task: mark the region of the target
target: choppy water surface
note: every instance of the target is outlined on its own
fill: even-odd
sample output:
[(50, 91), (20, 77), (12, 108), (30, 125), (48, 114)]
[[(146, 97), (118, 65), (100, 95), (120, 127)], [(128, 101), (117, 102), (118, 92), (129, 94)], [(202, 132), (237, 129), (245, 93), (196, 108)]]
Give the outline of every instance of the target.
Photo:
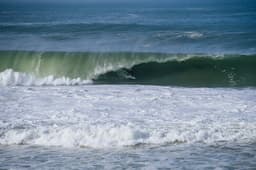
[(170, 145), (160, 147), (146, 146), (118, 149), (91, 149), (87, 148), (75, 149), (68, 149), (49, 147), (8, 146), (0, 146), (0, 156), (1, 168), (6, 169), (66, 169), (126, 169), (255, 169), (256, 165), (255, 161), (256, 157), (255, 143), (254, 144), (227, 146), (223, 145), (217, 146), (193, 145), (189, 146), (185, 145)]
[(207, 0), (212, 3), (205, 2), (197, 3), (172, 2), (168, 3), (134, 3), (129, 5), (120, 3), (88, 4), (54, 4), (18, 3), (1, 4), (0, 14), (0, 50), (20, 50), (61, 51), (130, 51), (181, 53), (233, 53), (237, 54), (244, 53), (255, 53), (255, 46), (256, 40), (255, 27), (256, 5), (253, 0), (241, 1), (217, 1)]
[(119, 169), (126, 168), (172, 168), (199, 169), (252, 169), (256, 167), (255, 162), (256, 121), (255, 108), (256, 95), (255, 89), (209, 88), (180, 88), (156, 86), (116, 85), (89, 85), (85, 86), (32, 87), (1, 87), (0, 98), (0, 146), (0, 162), (1, 168), (32, 168), (46, 169), (55, 168), (79, 169), (90, 168), (115, 168)]

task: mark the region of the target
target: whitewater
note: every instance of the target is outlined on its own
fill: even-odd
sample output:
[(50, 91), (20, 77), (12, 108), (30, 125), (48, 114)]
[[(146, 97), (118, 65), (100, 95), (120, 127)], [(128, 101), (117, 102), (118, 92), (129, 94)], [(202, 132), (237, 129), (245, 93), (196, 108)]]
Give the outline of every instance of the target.
[[(192, 162), (179, 164), (179, 162), (172, 163), (163, 159), (171, 156), (174, 161), (180, 156), (187, 157), (192, 154), (191, 159), (201, 160), (207, 152), (207, 159), (209, 159), (208, 167), (222, 167), (227, 164), (244, 164), (244, 159), (250, 162), (246, 167), (255, 167), (255, 162), (251, 159), (255, 159), (256, 123), (256, 94), (254, 88), (235, 89), (229, 88), (190, 88), (155, 86), (127, 85), (84, 85), (82, 86), (1, 86), (0, 95), (0, 159), (2, 168), (10, 168), (13, 160), (18, 169), (23, 165), (40, 169), (40, 165), (55, 168), (59, 164), (64, 168), (70, 169), (74, 162), (79, 163), (74, 158), (89, 156), (88, 161), (85, 165), (89, 167), (97, 165), (103, 168), (116, 168), (120, 166), (126, 167), (141, 168), (153, 167), (157, 168), (176, 167), (189, 167)], [(36, 164), (37, 155), (41, 153), (40, 159), (47, 159), (44, 154), (52, 156), (51, 161)], [(109, 154), (113, 153), (112, 157), (101, 159), (98, 154)], [(218, 154), (223, 154), (222, 158), (216, 166), (215, 160)], [(8, 159), (10, 155), (17, 153), (22, 157)], [(229, 157), (238, 152), (239, 159), (234, 160)], [(153, 153), (157, 154), (162, 161), (153, 160), (157, 157)], [(120, 162), (113, 161), (121, 155)], [(129, 160), (134, 161), (134, 165), (128, 165)], [(142, 161), (137, 167), (136, 161)], [(80, 163), (74, 166), (79, 168)], [(68, 157), (61, 158), (63, 154)], [(226, 161), (227, 159), (233, 162)]]
[(181, 143), (198, 143), (215, 144), (228, 142), (231, 143), (246, 143), (255, 142), (256, 138), (256, 118), (255, 114), (256, 109), (255, 105), (256, 97), (254, 89), (244, 89), (240, 90), (232, 89), (212, 89), (202, 88), (196, 89), (150, 86), (130, 86), (126, 85), (122, 86), (106, 85), (89, 85), (80, 87), (1, 87), (1, 121), (0, 125), (1, 133), (0, 144), (5, 145), (12, 145), (16, 144), (50, 146), (73, 147), (94, 147), (98, 148), (107, 147), (114, 147), (131, 146), (140, 144), (159, 145)]

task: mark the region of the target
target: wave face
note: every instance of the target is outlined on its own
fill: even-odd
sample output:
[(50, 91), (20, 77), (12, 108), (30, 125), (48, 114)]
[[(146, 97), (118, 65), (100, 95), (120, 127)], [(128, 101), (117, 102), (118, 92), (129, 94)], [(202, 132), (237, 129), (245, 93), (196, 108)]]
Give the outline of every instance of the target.
[(256, 71), (256, 55), (225, 55), (219, 56), (215, 55), (195, 54), (175, 54), (153, 53), (110, 52), (101, 53), (85, 52), (48, 52), (16, 51), (0, 51), (0, 84), (5, 85), (65, 85), (86, 84), (92, 81), (97, 84), (140, 84), (163, 85), (206, 87), (250, 86), (256, 86), (256, 79), (255, 75)]

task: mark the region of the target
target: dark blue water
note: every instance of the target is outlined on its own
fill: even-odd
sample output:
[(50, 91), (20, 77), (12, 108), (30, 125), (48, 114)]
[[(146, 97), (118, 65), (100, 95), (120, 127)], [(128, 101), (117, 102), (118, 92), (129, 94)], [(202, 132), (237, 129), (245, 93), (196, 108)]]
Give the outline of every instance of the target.
[(131, 51), (181, 53), (222, 53), (251, 54), (256, 52), (256, 3), (249, 0), (245, 1), (241, 1), (223, 2), (219, 1), (206, 3), (192, 2), (171, 3), (163, 2), (148, 3), (144, 2), (140, 3), (86, 3), (80, 4), (40, 3), (1, 3), (0, 14), (0, 50), (7, 50), (66, 51)]

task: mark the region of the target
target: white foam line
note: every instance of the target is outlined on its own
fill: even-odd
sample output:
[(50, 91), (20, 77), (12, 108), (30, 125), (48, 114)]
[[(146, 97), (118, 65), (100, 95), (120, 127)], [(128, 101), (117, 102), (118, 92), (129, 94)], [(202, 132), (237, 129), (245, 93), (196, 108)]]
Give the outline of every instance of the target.
[(31, 74), (16, 72), (11, 69), (8, 69), (0, 73), (0, 85), (3, 86), (38, 86), (51, 85), (55, 86), (60, 85), (78, 85), (89, 84), (93, 82), (90, 80), (82, 80), (79, 78), (72, 79), (64, 77), (56, 78), (53, 76), (49, 76), (41, 78), (37, 78), (37, 77)]

